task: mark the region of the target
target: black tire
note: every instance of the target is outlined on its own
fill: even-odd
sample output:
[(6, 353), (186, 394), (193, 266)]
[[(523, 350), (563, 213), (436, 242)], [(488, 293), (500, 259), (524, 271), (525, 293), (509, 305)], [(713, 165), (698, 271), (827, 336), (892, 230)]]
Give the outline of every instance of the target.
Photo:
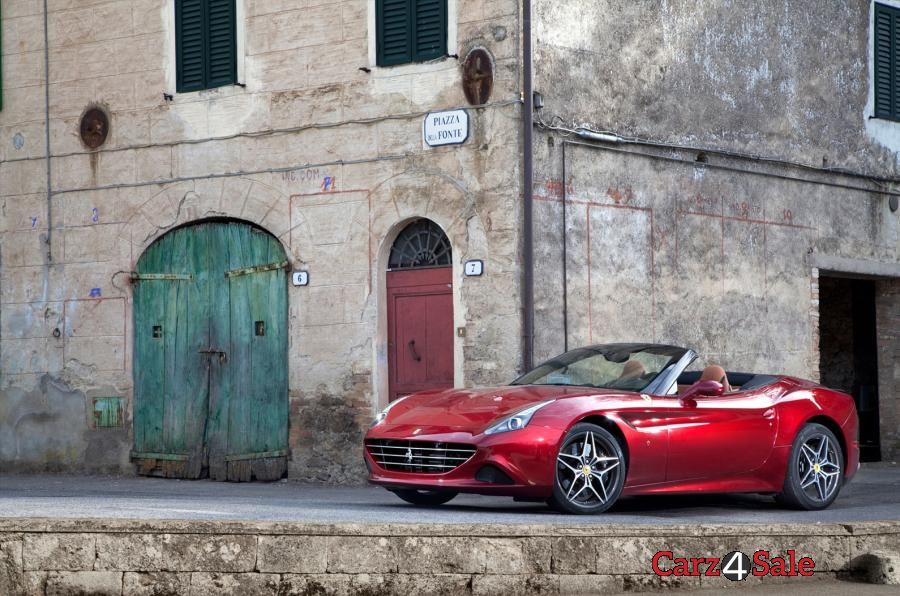
[(831, 505), (839, 494), (844, 479), (844, 461), (841, 446), (833, 432), (823, 425), (811, 423), (804, 426), (796, 436), (792, 446), (782, 493), (776, 496), (776, 501), (792, 508), (807, 510), (821, 510)]
[[(626, 460), (618, 439), (606, 429), (591, 423), (578, 423), (568, 432), (562, 442), (556, 461), (553, 495), (548, 501), (549, 505), (561, 512), (575, 514), (594, 514), (603, 512), (610, 508), (620, 496), (626, 478)], [(589, 440), (592, 445), (586, 452), (584, 445)]]
[(428, 490), (406, 489), (394, 489), (390, 491), (403, 500), (409, 503), (420, 506), (437, 506), (445, 504), (457, 496), (458, 492), (446, 491)]

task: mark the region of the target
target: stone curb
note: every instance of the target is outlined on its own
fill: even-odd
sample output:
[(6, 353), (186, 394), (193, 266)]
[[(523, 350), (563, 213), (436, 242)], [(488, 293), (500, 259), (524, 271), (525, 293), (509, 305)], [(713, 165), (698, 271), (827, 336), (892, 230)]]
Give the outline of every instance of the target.
[(592, 536), (605, 537), (666, 535), (683, 537), (706, 536), (842, 536), (876, 534), (900, 534), (900, 520), (834, 524), (815, 523), (811, 524), (708, 524), (672, 525), (538, 524), (366, 524), (347, 523), (331, 524), (316, 523), (196, 520), (121, 520), (54, 518), (0, 518), (0, 533), (25, 532), (133, 533), (240, 534), (350, 536), (474, 536), (523, 537)]

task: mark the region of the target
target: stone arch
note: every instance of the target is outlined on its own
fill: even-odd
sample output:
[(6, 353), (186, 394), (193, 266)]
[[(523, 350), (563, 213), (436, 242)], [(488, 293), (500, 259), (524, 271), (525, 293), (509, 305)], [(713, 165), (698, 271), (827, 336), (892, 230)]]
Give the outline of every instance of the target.
[(423, 218), (412, 220), (398, 232), (392, 244), (388, 264), (390, 269), (401, 268), (415, 268), (446, 265), (452, 265), (452, 246), (444, 231), (431, 220)]
[(122, 234), (131, 245), (132, 265), (136, 263), (137, 258), (156, 240), (168, 231), (187, 224), (213, 218), (231, 219), (251, 223), (263, 229), (279, 240), (289, 258), (293, 257), (289, 244), (290, 215), (288, 197), (278, 189), (257, 180), (240, 177), (224, 177), (149, 187), (150, 191), (144, 191), (145, 198), (133, 209), (122, 229)]
[[(296, 263), (297, 258), (290, 246), (290, 227), (289, 198), (279, 189), (255, 179), (235, 176), (203, 179), (169, 184), (137, 187), (120, 191), (132, 193), (131, 204), (124, 210), (119, 231), (119, 240), (121, 259), (118, 264), (120, 270), (111, 276), (110, 284), (120, 291), (125, 300), (124, 360), (123, 381), (130, 385), (133, 374), (134, 329), (132, 324), (133, 314), (133, 293), (125, 280), (147, 248), (167, 232), (177, 227), (213, 218), (230, 219), (247, 222), (260, 227), (278, 240), (291, 263)], [(130, 386), (126, 393), (133, 400), (133, 390)]]
[[(373, 363), (374, 409), (378, 410), (388, 403), (387, 295), (386, 288), (386, 273), (391, 248), (398, 235), (410, 223), (418, 219), (429, 219), (443, 230), (450, 242), (453, 250), (452, 260), (454, 287), (454, 327), (464, 327), (467, 314), (463, 276), (463, 263), (474, 254), (487, 259), (489, 249), (482, 219), (478, 212), (476, 196), (457, 181), (443, 173), (416, 170), (402, 173), (387, 180), (371, 190), (372, 211), (370, 222), (370, 231), (373, 242), (372, 286), (376, 304), (376, 318)], [(455, 384), (460, 385), (464, 380), (464, 338), (456, 337), (454, 347)]]

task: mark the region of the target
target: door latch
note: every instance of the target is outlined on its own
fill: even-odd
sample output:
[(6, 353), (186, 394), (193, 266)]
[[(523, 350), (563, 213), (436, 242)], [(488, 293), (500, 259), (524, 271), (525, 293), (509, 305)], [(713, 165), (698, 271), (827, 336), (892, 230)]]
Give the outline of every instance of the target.
[(225, 362), (227, 359), (227, 355), (225, 351), (218, 350), (209, 348), (210, 349), (202, 349), (198, 350), (198, 353), (210, 356), (214, 355), (218, 355), (220, 362)]

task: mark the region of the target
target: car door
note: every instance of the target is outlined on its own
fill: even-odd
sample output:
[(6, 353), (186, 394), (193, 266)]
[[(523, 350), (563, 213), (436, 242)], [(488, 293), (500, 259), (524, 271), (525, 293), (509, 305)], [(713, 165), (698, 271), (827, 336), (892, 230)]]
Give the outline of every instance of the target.
[(778, 423), (773, 394), (764, 388), (756, 391), (740, 392), (714, 397), (698, 396), (694, 399), (683, 400), (672, 398), (668, 428), (669, 443), (666, 482), (697, 479), (723, 478), (747, 473), (760, 467), (770, 456), (774, 444)]

